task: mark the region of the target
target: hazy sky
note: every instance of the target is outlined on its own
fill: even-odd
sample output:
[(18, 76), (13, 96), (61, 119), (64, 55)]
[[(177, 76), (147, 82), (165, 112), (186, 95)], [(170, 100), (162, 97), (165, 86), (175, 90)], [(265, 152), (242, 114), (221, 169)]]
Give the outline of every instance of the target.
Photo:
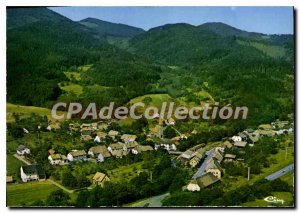
[(254, 32), (259, 32), (269, 34), (293, 34), (293, 7), (56, 7), (51, 9), (75, 21), (81, 20), (88, 17), (91, 17), (116, 23), (121, 23), (142, 28), (146, 30), (155, 27), (169, 23), (187, 23), (195, 25), (199, 25), (208, 22), (222, 22), (243, 30)]

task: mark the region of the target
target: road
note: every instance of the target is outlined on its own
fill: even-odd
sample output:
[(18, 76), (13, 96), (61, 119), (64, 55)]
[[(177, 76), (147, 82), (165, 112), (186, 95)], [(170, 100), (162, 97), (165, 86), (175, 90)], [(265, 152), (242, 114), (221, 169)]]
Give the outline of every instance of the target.
[(165, 193), (165, 194), (160, 195), (149, 198), (145, 200), (139, 201), (141, 202), (137, 202), (133, 204), (127, 207), (162, 207), (162, 205), (161, 201), (165, 198), (170, 195), (169, 193)]
[(27, 165), (31, 165), (32, 164), (23, 157), (25, 156), (20, 156), (17, 154), (12, 155), (19, 160), (23, 162)]
[(207, 152), (206, 155), (207, 155), (204, 161), (201, 165), (198, 170), (194, 175), (192, 178), (193, 179), (195, 179), (203, 175), (204, 175), (208, 160), (209, 161), (212, 157), (213, 152), (214, 154), (214, 149), (216, 148), (213, 148)]
[(265, 179), (270, 180), (274, 180), (280, 177), (289, 172), (294, 171), (294, 164), (290, 164), (290, 165), (270, 175), (266, 177), (265, 178)]

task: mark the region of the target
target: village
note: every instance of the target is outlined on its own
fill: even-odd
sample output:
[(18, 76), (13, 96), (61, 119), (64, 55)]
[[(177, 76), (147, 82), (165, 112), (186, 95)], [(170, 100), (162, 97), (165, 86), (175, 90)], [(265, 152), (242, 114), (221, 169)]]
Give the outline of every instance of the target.
[[(103, 121), (88, 123), (69, 123), (69, 132), (78, 134), (82, 143), (92, 142), (94, 145), (86, 149), (79, 150), (75, 149), (69, 150), (67, 155), (60, 153), (53, 149), (48, 149), (48, 161), (51, 166), (58, 167), (81, 162), (91, 162), (100, 164), (111, 158), (120, 159), (125, 158), (129, 155), (138, 155), (145, 152), (154, 152), (162, 149), (170, 155), (174, 166), (179, 165), (191, 169), (193, 173), (188, 184), (181, 189), (189, 192), (199, 191), (220, 181), (227, 170), (222, 166), (227, 163), (243, 163), (244, 158), (238, 158), (236, 153), (242, 153), (246, 147), (254, 147), (262, 138), (275, 138), (284, 135), (293, 135), (294, 129), (294, 123), (289, 121), (281, 121), (277, 120), (269, 124), (261, 124), (255, 129), (246, 129), (233, 136), (224, 138), (217, 145), (209, 146), (205, 144), (199, 144), (184, 151), (180, 151), (176, 148), (180, 143), (193, 135), (197, 134), (196, 129), (189, 133), (181, 134), (176, 128), (176, 122), (173, 118), (165, 120), (159, 118), (155, 127), (147, 135), (146, 141), (154, 141), (154, 144), (142, 145), (137, 141), (137, 135), (129, 134), (120, 134), (120, 132), (115, 130), (107, 130), (108, 126), (114, 121)], [(22, 182), (43, 181), (47, 179), (46, 173), (41, 165), (31, 161), (27, 158), (31, 153), (30, 147), (23, 145), (19, 145), (14, 156), (28, 165), (20, 166), (20, 175)], [(111, 181), (110, 176), (98, 170), (94, 175), (91, 176), (90, 182), (94, 185), (103, 186), (105, 182)], [(178, 136), (171, 138), (164, 138), (164, 130), (166, 127), (174, 129)], [(60, 122), (50, 122), (46, 129), (54, 134), (60, 127)], [(12, 176), (7, 176), (7, 183), (15, 182)], [(24, 134), (31, 134), (27, 129), (23, 128)]]

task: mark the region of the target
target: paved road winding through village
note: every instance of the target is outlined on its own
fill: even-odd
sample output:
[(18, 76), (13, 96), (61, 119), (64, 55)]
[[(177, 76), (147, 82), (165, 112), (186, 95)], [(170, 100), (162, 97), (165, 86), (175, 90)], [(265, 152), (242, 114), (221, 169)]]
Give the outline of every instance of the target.
[(128, 207), (162, 207), (162, 205), (161, 201), (165, 198), (170, 195), (169, 193), (165, 193), (165, 194), (160, 195), (149, 198), (133, 204)]
[(270, 175), (266, 177), (265, 178), (265, 179), (270, 180), (274, 180), (284, 175), (289, 172), (294, 171), (294, 164), (290, 164), (290, 165)]

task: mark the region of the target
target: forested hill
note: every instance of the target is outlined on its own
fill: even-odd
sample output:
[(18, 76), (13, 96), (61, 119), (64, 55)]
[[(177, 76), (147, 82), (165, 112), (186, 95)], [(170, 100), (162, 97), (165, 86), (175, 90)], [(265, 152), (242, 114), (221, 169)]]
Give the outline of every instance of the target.
[(106, 36), (120, 37), (127, 38), (131, 38), (144, 32), (145, 32), (143, 29), (126, 25), (124, 24), (118, 24), (100, 20), (99, 19), (91, 18), (87, 18), (80, 21), (78, 22), (81, 24), (92, 30), (93, 30), (101, 35)]
[(269, 56), (275, 58), (283, 58), (291, 61), (293, 58), (293, 35), (267, 35), (259, 33), (252, 33), (240, 30), (222, 23), (208, 23), (198, 26), (181, 23), (179, 24), (169, 24), (151, 29), (146, 33), (140, 35), (130, 40), (130, 49), (139, 54), (143, 54), (153, 59), (163, 63), (176, 64), (180, 64), (200, 61), (213, 58), (217, 59), (238, 51), (242, 54), (250, 52), (254, 53), (252, 57), (258, 57)]
[[(198, 94), (207, 94), (215, 100), (224, 104), (245, 105), (251, 108), (250, 115), (260, 122), (265, 122), (293, 112), (294, 50), (293, 35), (268, 35), (243, 31), (222, 23), (208, 23), (197, 26), (183, 23), (165, 25), (156, 27), (145, 32), (141, 29), (121, 24), (116, 24), (90, 18), (77, 22), (73, 21), (46, 8), (7, 8), (7, 101), (25, 105), (46, 106), (50, 107), (53, 101), (79, 101), (84, 103), (95, 102), (100, 105), (104, 105), (111, 101), (120, 105), (128, 103), (131, 99), (148, 94), (161, 94), (165, 97), (169, 96), (180, 103), (195, 104), (208, 99)], [(85, 64), (88, 69), (81, 69)]]
[[(131, 64), (135, 65), (141, 63), (141, 60), (129, 53), (107, 43), (105, 37), (77, 22), (73, 21), (45, 8), (8, 8), (7, 13), (7, 52), (7, 99), (9, 102), (23, 104), (23, 105), (50, 106), (48, 101), (55, 101), (63, 92), (58, 84), (68, 80), (64, 72), (68, 71), (71, 67), (75, 68), (81, 65), (92, 64), (96, 66), (97, 62), (102, 63), (105, 61), (107, 68), (111, 64), (116, 64), (123, 69), (126, 67), (123, 63)], [(130, 68), (127, 73), (122, 73), (122, 75), (130, 75), (129, 73), (140, 72), (139, 77), (143, 78), (150, 73), (134, 70)], [(141, 66), (148, 66), (147, 64)]]

